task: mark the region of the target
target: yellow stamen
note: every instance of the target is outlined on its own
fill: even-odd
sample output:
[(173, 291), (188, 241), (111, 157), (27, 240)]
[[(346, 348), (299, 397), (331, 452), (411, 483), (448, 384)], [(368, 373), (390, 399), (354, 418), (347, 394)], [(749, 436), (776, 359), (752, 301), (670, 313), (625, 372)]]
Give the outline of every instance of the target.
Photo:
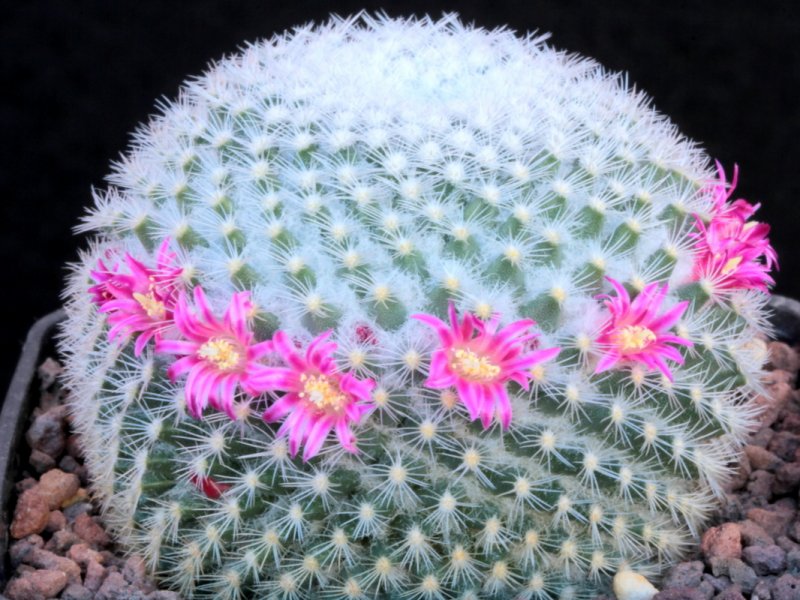
[(304, 386), (303, 391), (299, 393), (299, 397), (305, 399), (322, 411), (338, 413), (342, 411), (347, 401), (347, 397), (341, 391), (337, 385), (331, 382), (329, 378), (323, 375), (313, 375), (301, 374), (300, 379)]
[(237, 347), (230, 341), (226, 339), (212, 339), (202, 345), (196, 354), (201, 358), (211, 363), (218, 368), (222, 370), (232, 370), (239, 366), (242, 357), (240, 352)]
[(146, 312), (151, 319), (158, 320), (164, 320), (166, 313), (166, 309), (163, 303), (155, 298), (153, 293), (143, 294), (134, 291), (133, 297)]
[(722, 274), (726, 275), (735, 270), (739, 266), (742, 261), (742, 256), (736, 256), (736, 257), (729, 259), (725, 264), (722, 269)]
[(622, 352), (629, 352), (642, 350), (652, 343), (656, 341), (656, 336), (653, 331), (645, 327), (636, 325), (625, 327), (614, 335), (614, 340)]
[(500, 367), (492, 363), (487, 357), (479, 355), (468, 349), (460, 348), (453, 352), (453, 360), (450, 365), (453, 370), (460, 375), (468, 379), (480, 381), (489, 381), (494, 379), (499, 375), (501, 371)]

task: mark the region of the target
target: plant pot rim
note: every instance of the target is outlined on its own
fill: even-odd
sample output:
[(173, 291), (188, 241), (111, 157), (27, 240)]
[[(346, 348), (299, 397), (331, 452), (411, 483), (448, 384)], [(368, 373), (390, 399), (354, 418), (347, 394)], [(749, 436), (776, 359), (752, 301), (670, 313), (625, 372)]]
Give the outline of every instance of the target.
[[(23, 346), (0, 412), (0, 487), (0, 557), (0, 589), (5, 586), (8, 575), (8, 562), (7, 551), (9, 540), (9, 527), (10, 521), (9, 500), (16, 481), (18, 463), (16, 449), (22, 438), (30, 411), (37, 368), (41, 361), (46, 342), (55, 326), (66, 317), (63, 309), (59, 309), (39, 319), (29, 330)], [(0, 593), (0, 600), (5, 600), (5, 596)]]

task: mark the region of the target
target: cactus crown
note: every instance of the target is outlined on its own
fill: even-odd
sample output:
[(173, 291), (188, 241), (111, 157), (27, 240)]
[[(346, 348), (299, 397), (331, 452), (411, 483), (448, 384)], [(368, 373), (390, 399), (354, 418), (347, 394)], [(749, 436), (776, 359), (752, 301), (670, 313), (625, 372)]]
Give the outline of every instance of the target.
[(395, 20), (359, 15), (250, 45), (190, 82), (135, 138), (80, 228), (97, 234), (70, 277), (62, 342), (74, 395), (72, 409), (108, 524), (173, 588), (196, 598), (586, 598), (623, 567), (653, 574), (683, 552), (712, 508), (754, 412), (746, 400), (757, 387), (765, 351), (752, 337), (765, 329), (763, 305), (774, 255), (747, 202), (727, 203), (731, 187), (710, 172), (707, 157), (618, 76), (585, 59), (552, 50), (537, 37), (465, 27), (456, 18)]

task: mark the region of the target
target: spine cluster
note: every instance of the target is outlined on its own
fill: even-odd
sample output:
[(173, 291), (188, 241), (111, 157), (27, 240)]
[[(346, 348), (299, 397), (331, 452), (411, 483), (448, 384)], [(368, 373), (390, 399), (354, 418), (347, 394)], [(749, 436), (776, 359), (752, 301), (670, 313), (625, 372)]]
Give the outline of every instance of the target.
[(97, 236), (70, 276), (62, 344), (74, 397), (72, 408), (106, 520), (120, 538), (142, 553), (166, 584), (194, 598), (581, 598), (605, 588), (614, 573), (627, 568), (654, 575), (687, 550), (712, 509), (755, 412), (747, 400), (760, 384), (769, 272), (776, 262), (766, 225), (750, 220), (758, 206), (732, 198), (733, 184), (638, 95), (590, 61), (553, 51), (542, 40), (463, 27), (454, 17), (403, 21), (362, 17), (307, 29), (248, 47), (192, 82), (138, 134), (81, 227)]

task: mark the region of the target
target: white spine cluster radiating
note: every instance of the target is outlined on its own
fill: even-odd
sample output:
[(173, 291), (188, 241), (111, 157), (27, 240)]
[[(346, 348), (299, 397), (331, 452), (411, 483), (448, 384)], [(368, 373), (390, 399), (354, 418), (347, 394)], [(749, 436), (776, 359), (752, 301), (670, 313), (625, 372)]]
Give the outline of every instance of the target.
[[(709, 302), (693, 287), (678, 331), (695, 345), (682, 351), (687, 363), (673, 366), (674, 381), (636, 366), (594, 374), (597, 332), (605, 316), (596, 295), (607, 290), (604, 275), (637, 289), (655, 281), (671, 285), (667, 303), (675, 304), (692, 265), (692, 214), (709, 210), (710, 161), (619, 74), (609, 74), (593, 61), (553, 50), (539, 37), (465, 27), (456, 18), (396, 20), (359, 15), (249, 45), (191, 81), (136, 136), (80, 228), (97, 236), (70, 277), (61, 345), (73, 394), (71, 407), (104, 517), (120, 541), (141, 553), (165, 584), (193, 598), (570, 598), (589, 597), (622, 567), (655, 574), (684, 552), (711, 511), (754, 413), (747, 400), (757, 387), (764, 355), (752, 340), (764, 326), (764, 293), (734, 291), (721, 301)], [(238, 420), (210, 410), (201, 421), (186, 414), (182, 383), (166, 378), (167, 359), (148, 348), (140, 355), (107, 339), (105, 317), (87, 297), (91, 271), (109, 249), (147, 258), (164, 238), (171, 238), (186, 282), (199, 282), (219, 310), (236, 290), (250, 290), (257, 309), (253, 327), (263, 340), (279, 327), (302, 342), (332, 328), (340, 367), (375, 381), (374, 410), (356, 430), (359, 454), (344, 453), (332, 439), (312, 461), (293, 459), (274, 425), (262, 422), (256, 405), (241, 407)], [(509, 430), (472, 423), (452, 393), (423, 385), (436, 337), (412, 313), (444, 313), (449, 302), (484, 319), (536, 319), (541, 347), (561, 347), (558, 358), (535, 369), (530, 392), (514, 388)], [(213, 479), (219, 494), (203, 494), (196, 481)]]

